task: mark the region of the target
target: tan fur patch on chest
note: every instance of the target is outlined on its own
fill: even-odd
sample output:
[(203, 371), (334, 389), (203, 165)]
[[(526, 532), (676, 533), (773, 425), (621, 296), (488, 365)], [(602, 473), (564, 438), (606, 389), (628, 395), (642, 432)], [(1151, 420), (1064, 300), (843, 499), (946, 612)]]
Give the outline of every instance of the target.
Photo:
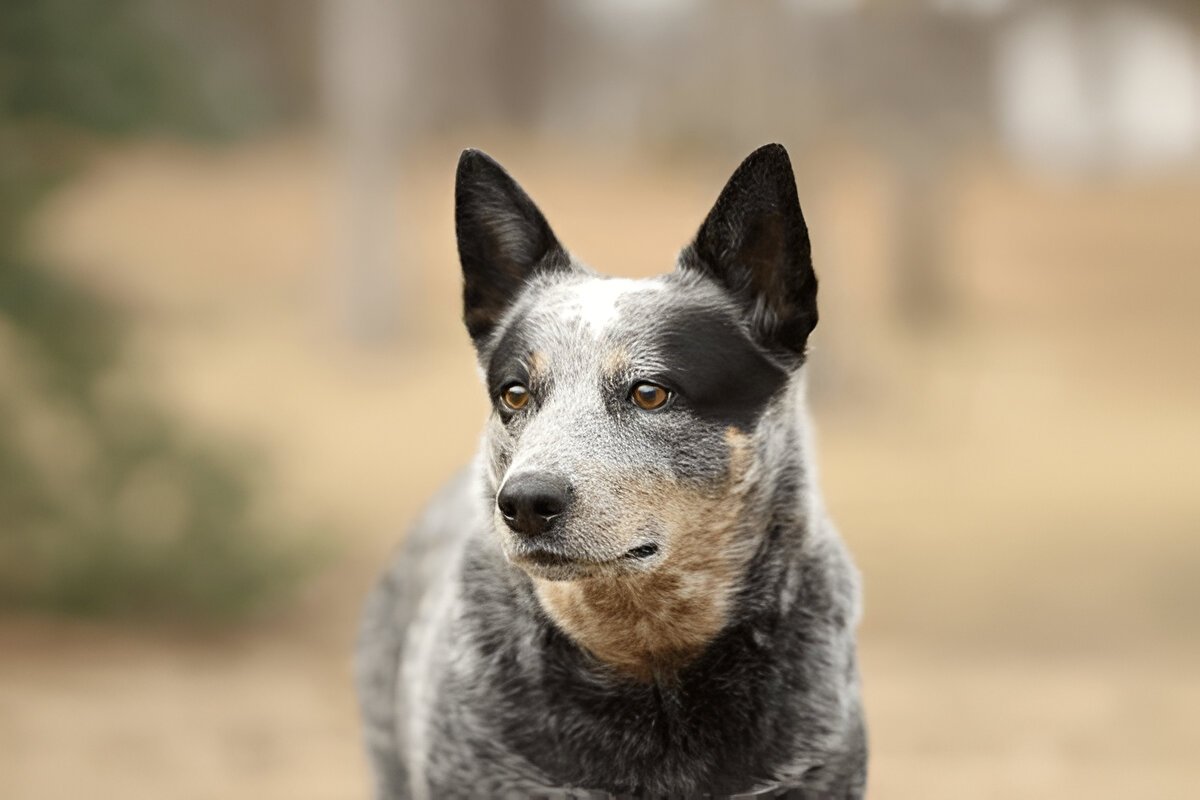
[(739, 526), (751, 480), (751, 444), (748, 438), (731, 427), (725, 436), (729, 447), (729, 469), (723, 482), (709, 490), (661, 484), (639, 488), (625, 510), (631, 523), (650, 509), (666, 528), (664, 560), (652, 573), (562, 581), (535, 580), (535, 587), (543, 608), (566, 634), (594, 656), (629, 677), (645, 681), (672, 674), (700, 654), (725, 625), (746, 564), (758, 544)]

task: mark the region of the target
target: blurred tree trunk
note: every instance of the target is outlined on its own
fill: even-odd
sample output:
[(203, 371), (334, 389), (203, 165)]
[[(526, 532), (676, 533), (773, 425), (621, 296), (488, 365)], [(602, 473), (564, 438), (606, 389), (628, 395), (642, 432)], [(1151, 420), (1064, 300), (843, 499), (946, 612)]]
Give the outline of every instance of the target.
[(399, 224), (394, 183), (397, 179), (395, 149), (399, 139), (398, 111), (401, 77), (398, 38), (400, 31), (399, 4), (392, 0), (326, 0), (323, 29), (325, 105), (334, 145), (337, 176), (333, 288), (341, 324), (347, 335), (363, 344), (394, 338), (413, 303), (403, 290), (397, 264), (395, 225)]
[(896, 172), (893, 216), (895, 231), (896, 308), (902, 320), (917, 329), (935, 326), (948, 320), (954, 308), (944, 241), (946, 228), (944, 216), (948, 210), (944, 201), (947, 188), (947, 167), (944, 153), (937, 152), (935, 143), (911, 134), (892, 144), (892, 154)]
[(535, 126), (542, 116), (550, 69), (549, 52), (551, 32), (555, 30), (554, 20), (555, 4), (552, 0), (511, 0), (492, 5), (495, 92), (501, 114), (506, 121), (517, 126)]

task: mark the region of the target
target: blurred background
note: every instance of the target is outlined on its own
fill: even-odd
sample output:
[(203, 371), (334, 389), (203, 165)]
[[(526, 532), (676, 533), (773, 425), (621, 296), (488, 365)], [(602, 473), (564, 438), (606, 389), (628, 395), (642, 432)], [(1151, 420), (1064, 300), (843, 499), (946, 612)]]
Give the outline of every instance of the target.
[(824, 301), (810, 381), (826, 498), (866, 577), (861, 650), (873, 751), (872, 798), (1191, 798), (1200, 782), (1200, 486), (1195, 458), (1200, 439), (1200, 7), (1194, 2), (963, 0), (624, 0), (487, 2), (367, 0), (6, 0), (0, 12), (0, 798), (358, 798), (368, 791), (350, 680), (350, 654), (360, 599), (426, 497), (472, 453), (487, 406), (460, 317), (451, 184), (458, 151), (479, 146), (501, 160), (536, 198), (569, 248), (604, 272), (635, 277), (668, 270), (741, 157), (769, 140), (789, 146), (813, 240)]

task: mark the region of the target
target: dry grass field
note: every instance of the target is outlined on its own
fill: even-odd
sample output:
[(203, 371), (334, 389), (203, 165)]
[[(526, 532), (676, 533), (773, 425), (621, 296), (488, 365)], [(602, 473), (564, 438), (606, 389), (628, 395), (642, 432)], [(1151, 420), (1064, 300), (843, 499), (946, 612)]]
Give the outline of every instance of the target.
[[(799, 160), (800, 192), (813, 233), (825, 303), (814, 355), (813, 402), (825, 496), (864, 573), (867, 611), (860, 642), (873, 749), (872, 798), (1186, 798), (1200, 782), (1200, 473), (1195, 460), (1200, 441), (1200, 316), (1200, 178), (1180, 174), (1139, 182), (1056, 183), (1015, 174), (981, 155), (955, 167), (940, 225), (953, 313), (919, 330), (898, 322), (887, 264), (895, 199), (881, 163), (849, 149)], [(39, 247), (77, 281), (118, 301), (133, 319), (131, 358), (115, 384), (148, 388), (202, 437), (246, 443), (261, 453), (266, 492), (260, 512), (299, 530), (317, 524), (332, 540), (334, 556), (293, 605), (231, 631), (0, 618), (0, 797), (45, 800), (85, 797), (295, 800), (367, 796), (351, 689), (349, 656), (359, 598), (423, 500), (472, 451), (485, 407), (466, 337), (459, 328), (451, 207), (454, 146), (430, 145), (415, 150), (398, 173), (396, 248), (411, 296), (403, 340), (362, 347), (343, 337), (331, 293), (333, 166), (319, 142), (288, 138), (211, 151), (148, 143), (113, 153), (55, 195), (37, 220)], [(732, 164), (594, 154), (500, 139), (492, 149), (534, 194), (565, 243), (599, 269), (629, 276), (664, 270), (699, 222)]]

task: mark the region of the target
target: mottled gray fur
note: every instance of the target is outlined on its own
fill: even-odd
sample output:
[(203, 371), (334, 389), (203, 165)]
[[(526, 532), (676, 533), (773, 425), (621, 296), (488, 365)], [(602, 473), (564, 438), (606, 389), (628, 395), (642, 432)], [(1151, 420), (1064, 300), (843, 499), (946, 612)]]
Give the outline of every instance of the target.
[[(697, 797), (791, 788), (795, 797), (860, 798), (865, 786), (866, 748), (853, 641), (860, 610), (858, 576), (819, 499), (804, 401), (805, 344), (816, 319), (815, 282), (786, 152), (773, 145), (746, 159), (674, 273), (641, 282), (600, 277), (565, 253), (527, 196), (489, 158), (469, 151), (460, 164), (458, 225), (466, 284), (467, 319), (496, 408), (487, 421), (477, 459), (436, 497), (366, 603), (357, 658), (358, 685), (378, 798), (531, 797), (566, 789), (650, 797)], [(497, 507), (497, 493), (514, 474), (555, 474), (571, 486), (570, 505), (541, 539), (518, 534)], [(671, 388), (671, 405), (647, 412), (629, 402), (630, 387), (645, 379)], [(506, 411), (497, 395), (515, 381), (529, 388), (529, 406)]]

